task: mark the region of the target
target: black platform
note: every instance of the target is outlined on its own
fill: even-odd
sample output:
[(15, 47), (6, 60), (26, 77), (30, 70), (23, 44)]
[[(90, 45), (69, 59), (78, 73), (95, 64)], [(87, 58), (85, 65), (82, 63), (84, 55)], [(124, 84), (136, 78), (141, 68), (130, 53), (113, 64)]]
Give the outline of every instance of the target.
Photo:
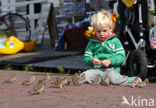
[(83, 54), (81, 52), (73, 51), (60, 51), (44, 50), (46, 51), (42, 51), (30, 53), (18, 53), (14, 55), (5, 55), (0, 57), (0, 64), (7, 64), (23, 66), (25, 65), (32, 64), (30, 65), (36, 67), (51, 68), (56, 68), (60, 66), (63, 66), (64, 68), (75, 69), (80, 69), (84, 70), (90, 68), (83, 64)]

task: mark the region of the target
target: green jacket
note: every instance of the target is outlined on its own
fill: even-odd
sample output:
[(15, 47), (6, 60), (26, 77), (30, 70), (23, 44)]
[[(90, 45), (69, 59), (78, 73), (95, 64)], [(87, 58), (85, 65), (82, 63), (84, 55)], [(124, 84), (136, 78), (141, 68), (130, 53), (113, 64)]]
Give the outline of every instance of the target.
[(91, 38), (86, 48), (83, 60), (84, 62), (87, 66), (91, 66), (93, 68), (104, 68), (104, 66), (100, 65), (93, 65), (92, 62), (92, 58), (97, 58), (101, 60), (108, 59), (111, 61), (111, 65), (107, 68), (111, 67), (110, 68), (112, 67), (119, 72), (120, 72), (120, 66), (124, 61), (126, 56), (125, 55), (125, 51), (119, 39), (115, 37), (115, 34), (113, 34), (108, 37), (110, 38), (108, 38), (103, 42), (102, 42), (95, 38)]

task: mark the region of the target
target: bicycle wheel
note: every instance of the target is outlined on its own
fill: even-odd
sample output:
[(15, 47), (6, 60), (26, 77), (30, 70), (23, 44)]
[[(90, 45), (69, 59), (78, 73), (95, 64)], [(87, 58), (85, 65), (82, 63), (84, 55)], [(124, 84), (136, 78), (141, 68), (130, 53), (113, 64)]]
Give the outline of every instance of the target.
[(0, 35), (7, 36), (8, 37), (12, 35), (14, 35), (14, 31), (5, 21), (1, 16), (0, 19)]
[(135, 49), (137, 50), (134, 50), (130, 57), (129, 64), (129, 71), (130, 69), (129, 75), (132, 76), (138, 76), (142, 78), (144, 80), (147, 76), (148, 70), (147, 66), (148, 62), (148, 60), (146, 56), (146, 53), (139, 49)]
[(31, 37), (31, 32), (29, 22), (21, 15), (17, 13), (9, 13), (7, 14), (3, 16), (2, 15), (2, 19), (4, 19), (4, 20), (7, 24), (7, 26), (8, 24), (10, 28), (14, 30), (13, 31), (14, 34), (19, 40), (24, 41), (29, 41)]

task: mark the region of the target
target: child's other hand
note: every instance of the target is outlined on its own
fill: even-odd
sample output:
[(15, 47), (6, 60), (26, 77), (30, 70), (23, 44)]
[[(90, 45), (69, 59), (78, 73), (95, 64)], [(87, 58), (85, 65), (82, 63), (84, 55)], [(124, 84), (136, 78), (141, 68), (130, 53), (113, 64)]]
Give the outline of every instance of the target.
[(100, 65), (101, 64), (101, 60), (97, 59), (98, 58), (93, 58), (92, 61), (93, 64), (96, 65)]
[(100, 63), (102, 63), (102, 66), (108, 67), (111, 63), (112, 62), (108, 59), (106, 60), (104, 60)]

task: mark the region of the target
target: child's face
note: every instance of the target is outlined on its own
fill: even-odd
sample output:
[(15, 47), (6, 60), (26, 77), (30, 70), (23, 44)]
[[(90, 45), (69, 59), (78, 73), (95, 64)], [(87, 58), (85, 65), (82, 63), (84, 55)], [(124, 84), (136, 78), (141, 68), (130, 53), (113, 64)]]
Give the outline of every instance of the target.
[(112, 33), (112, 28), (106, 26), (104, 27), (100, 28), (102, 29), (98, 29), (94, 28), (96, 29), (94, 30), (96, 34), (96, 35), (99, 39), (103, 41), (107, 39), (107, 38), (110, 34), (111, 31)]

